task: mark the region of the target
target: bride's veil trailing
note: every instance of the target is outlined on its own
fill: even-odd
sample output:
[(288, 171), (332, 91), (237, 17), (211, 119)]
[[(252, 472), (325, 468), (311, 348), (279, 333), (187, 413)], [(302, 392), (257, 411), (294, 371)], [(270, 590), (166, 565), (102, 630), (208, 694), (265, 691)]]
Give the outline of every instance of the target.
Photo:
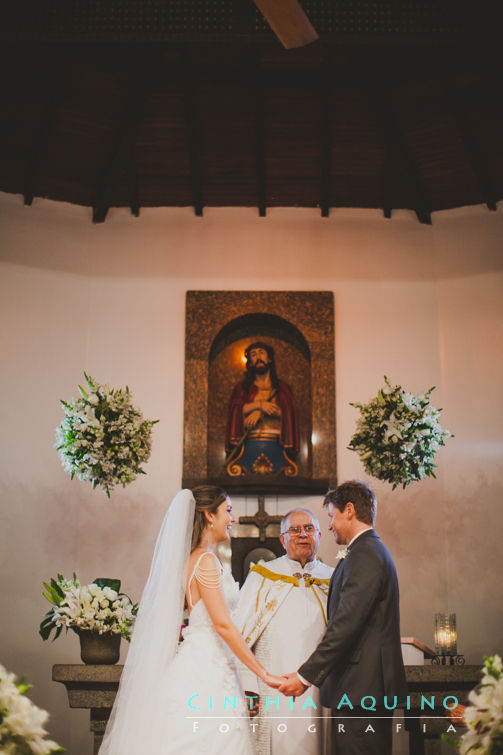
[(117, 695), (100, 751), (98, 755), (138, 755), (158, 752), (159, 744), (162, 740), (162, 727), (165, 722), (165, 713), (160, 708), (162, 696), (157, 693), (165, 676), (168, 665), (175, 655), (182, 621), (187, 562), (190, 550), (195, 507), (195, 502), (191, 490), (182, 490), (174, 498), (164, 519), (157, 539), (149, 576), (143, 593)]

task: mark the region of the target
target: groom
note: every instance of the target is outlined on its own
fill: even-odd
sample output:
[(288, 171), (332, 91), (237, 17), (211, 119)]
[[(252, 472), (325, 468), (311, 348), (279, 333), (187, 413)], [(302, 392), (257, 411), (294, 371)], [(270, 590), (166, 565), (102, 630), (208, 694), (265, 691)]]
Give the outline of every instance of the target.
[(358, 481), (348, 481), (329, 492), (323, 501), (330, 518), (329, 530), (333, 533), (336, 543), (347, 546), (339, 554), (339, 563), (331, 579), (328, 600), (328, 625), (323, 639), (307, 661), (296, 672), (287, 675), (280, 691), (287, 695), (299, 696), (312, 684), (321, 688), (321, 705), (333, 709), (333, 747), (337, 755), (391, 755), (392, 741), (392, 710), (388, 709), (405, 699), (407, 692), (400, 642), (398, 581), (391, 555), (373, 528), (378, 503), (369, 485)]

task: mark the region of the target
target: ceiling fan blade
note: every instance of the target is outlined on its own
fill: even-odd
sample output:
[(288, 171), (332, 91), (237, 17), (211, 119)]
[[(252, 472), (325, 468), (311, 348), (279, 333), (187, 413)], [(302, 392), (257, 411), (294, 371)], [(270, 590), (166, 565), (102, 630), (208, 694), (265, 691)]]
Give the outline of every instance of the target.
[(297, 0), (253, 0), (284, 47), (288, 49), (304, 46), (318, 39), (317, 33)]

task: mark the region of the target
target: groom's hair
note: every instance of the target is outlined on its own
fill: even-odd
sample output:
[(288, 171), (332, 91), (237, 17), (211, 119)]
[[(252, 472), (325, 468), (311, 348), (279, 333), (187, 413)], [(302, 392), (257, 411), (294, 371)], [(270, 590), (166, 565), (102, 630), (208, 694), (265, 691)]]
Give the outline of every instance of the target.
[(373, 526), (375, 522), (377, 507), (377, 499), (372, 489), (366, 483), (356, 480), (351, 480), (341, 484), (335, 489), (329, 490), (324, 499), (323, 506), (327, 506), (330, 502), (342, 512), (347, 503), (351, 502), (355, 509), (357, 519), (362, 522)]

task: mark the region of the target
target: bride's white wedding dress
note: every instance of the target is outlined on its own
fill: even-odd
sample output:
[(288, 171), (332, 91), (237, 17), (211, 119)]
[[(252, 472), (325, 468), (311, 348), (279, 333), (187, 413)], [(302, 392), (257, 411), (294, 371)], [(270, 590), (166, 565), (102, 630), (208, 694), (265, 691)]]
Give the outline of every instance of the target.
[[(249, 720), (233, 654), (217, 633), (201, 598), (192, 607), (183, 642), (178, 646), (185, 594), (187, 561), (189, 557), (194, 518), (195, 502), (191, 490), (182, 490), (175, 497), (165, 516), (157, 539), (149, 575), (142, 597), (118, 691), (100, 750), (100, 755), (173, 755), (205, 753), (209, 755), (253, 755), (254, 750), (249, 729)], [(239, 588), (231, 575), (223, 572), (223, 568), (214, 554), (198, 567), (204, 552), (194, 566), (188, 585), (196, 578), (201, 584), (222, 590), (231, 616), (237, 605)]]
[[(253, 755), (254, 750), (251, 739), (248, 714), (236, 669), (235, 657), (216, 631), (202, 599), (199, 599), (192, 608), (189, 618), (189, 625), (183, 632), (183, 641), (165, 676), (165, 684), (161, 693), (165, 702), (163, 706), (166, 716), (165, 745), (159, 748), (159, 755), (167, 755), (173, 753), (205, 753), (209, 755)], [(230, 573), (225, 574), (219, 561), (218, 566), (221, 573), (221, 585), (231, 616), (237, 607), (239, 586)], [(198, 566), (201, 556), (194, 566), (189, 582), (188, 594)]]

